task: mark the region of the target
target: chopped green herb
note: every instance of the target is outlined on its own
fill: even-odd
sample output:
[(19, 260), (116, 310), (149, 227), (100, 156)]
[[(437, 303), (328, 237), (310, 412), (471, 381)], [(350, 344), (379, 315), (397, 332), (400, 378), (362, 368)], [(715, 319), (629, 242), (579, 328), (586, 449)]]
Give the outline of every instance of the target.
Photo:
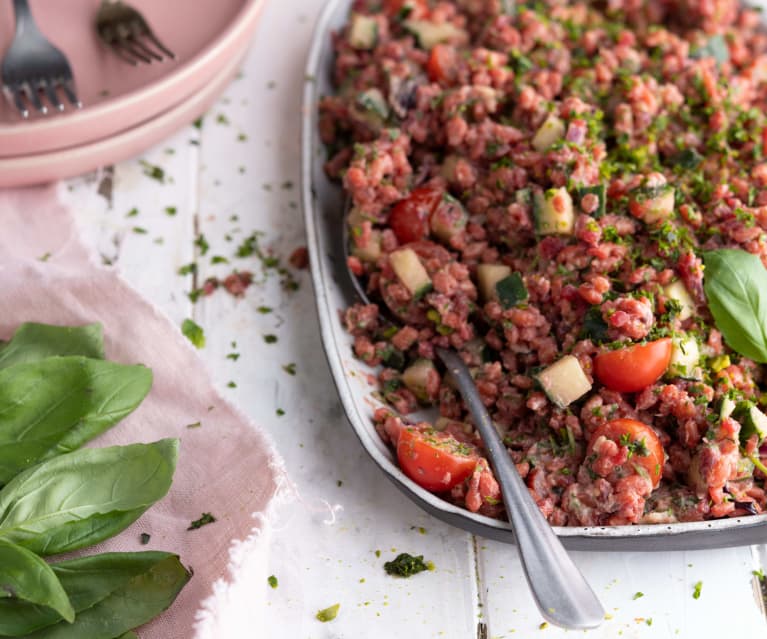
[(39, 261), (43, 262), (47, 262), (50, 258), (53, 255), (49, 252), (47, 252), (38, 258)]
[(632, 599), (635, 600), (636, 600), (644, 596), (644, 593), (640, 591), (639, 591), (635, 593)]
[(694, 584), (693, 597), (695, 599), (699, 599), (701, 595), (702, 585), (702, 581), (698, 581), (698, 582)]
[(185, 319), (182, 324), (181, 328), (182, 332), (197, 349), (205, 347), (205, 337), (203, 329), (191, 319)]
[(316, 619), (322, 622), (328, 622), (334, 620), (337, 616), (340, 606), (338, 602), (337, 604), (321, 610), (316, 613)]
[(186, 428), (191, 429), (200, 428), (202, 425), (200, 421), (193, 423), (187, 425)]
[(407, 553), (400, 553), (395, 559), (384, 564), (384, 569), (388, 575), (406, 578), (424, 571), (434, 569), (429, 567), (428, 563), (423, 561), (423, 555), (413, 556)]
[(229, 359), (233, 361), (237, 361), (239, 359), (240, 355), (239, 353), (233, 352), (226, 355), (227, 359)]
[(142, 166), (144, 175), (156, 180), (161, 183), (165, 183), (165, 172), (160, 166), (154, 165), (149, 163), (144, 160), (139, 160), (141, 166)]
[(247, 140), (248, 138), (246, 134), (242, 133), (240, 133), (239, 135), (238, 133), (237, 139), (238, 141), (243, 142)]
[(268, 334), (263, 336), (264, 341), (268, 344), (272, 344), (277, 342), (279, 338), (275, 335), (271, 334)]
[(199, 117), (193, 122), (193, 126), (198, 130), (202, 128), (204, 118), (203, 117)]
[(216, 264), (228, 264), (229, 260), (225, 257), (216, 255), (211, 258), (211, 264), (215, 265)]
[(286, 415), (284, 409), (280, 408), (277, 408), (276, 411), (276, 415), (279, 417)]
[(146, 229), (142, 227), (135, 226), (132, 228), (132, 232), (136, 234), (141, 234), (143, 235), (148, 233), (147, 229)]
[(267, 580), (269, 585), (272, 589), (276, 589), (278, 586), (278, 580), (275, 575), (270, 575)]
[(233, 381), (230, 381), (227, 383), (227, 387), (232, 388), (237, 388), (237, 384)]
[(126, 215), (126, 217), (134, 217), (138, 215), (139, 211), (136, 207), (133, 207)]
[(290, 375), (295, 376), (296, 374), (296, 364), (294, 363), (290, 363), (286, 365), (281, 366), (283, 370)]
[(208, 251), (210, 247), (204, 235), (201, 234), (195, 239), (194, 244), (200, 251), (200, 255), (204, 256)]
[(514, 307), (528, 299), (528, 293), (521, 275), (516, 272), (497, 282), (495, 286), (499, 301), (504, 308), (507, 309)]
[(195, 530), (200, 528), (204, 526), (215, 522), (216, 518), (210, 513), (203, 513), (199, 519), (192, 521), (190, 525), (186, 530)]
[(178, 269), (178, 275), (184, 276), (197, 273), (198, 268), (196, 261), (188, 264), (184, 265)]
[(229, 120), (225, 114), (221, 113), (219, 114), (218, 114), (216, 118), (216, 122), (219, 124), (225, 125), (229, 125)]
[(175, 216), (177, 213), (177, 207), (173, 206), (168, 206), (164, 208), (165, 212), (168, 216)]
[(151, 535), (147, 533), (141, 533), (140, 537), (140, 541), (141, 545), (147, 545), (151, 539)]

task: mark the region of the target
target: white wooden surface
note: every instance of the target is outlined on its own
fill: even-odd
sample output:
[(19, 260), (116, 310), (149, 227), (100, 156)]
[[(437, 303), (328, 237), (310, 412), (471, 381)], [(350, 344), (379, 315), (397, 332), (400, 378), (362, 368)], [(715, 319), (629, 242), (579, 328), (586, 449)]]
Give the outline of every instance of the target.
[[(285, 293), (274, 276), (252, 286), (241, 301), (221, 292), (192, 305), (185, 293), (192, 288), (192, 276), (178, 276), (179, 266), (198, 261), (198, 283), (210, 275), (225, 275), (235, 268), (261, 273), (257, 260), (233, 258), (238, 243), (255, 230), (263, 231), (263, 243), (285, 262), (292, 249), (304, 243), (297, 188), (299, 165), (299, 112), (304, 60), (311, 29), (323, 0), (272, 1), (267, 7), (253, 47), (241, 75), (205, 119), (201, 129), (190, 126), (146, 154), (143, 159), (166, 170), (164, 185), (144, 175), (138, 159), (62, 184), (61, 192), (76, 214), (84, 236), (109, 263), (113, 263), (135, 287), (164, 310), (178, 324), (190, 316), (204, 327), (208, 343), (201, 352), (219, 385), (273, 436), (300, 495), (299, 502), (283, 510), (274, 536), (271, 571), (280, 581), (276, 590), (264, 584), (268, 605), (262, 628), (243, 628), (241, 637), (373, 639), (395, 637), (472, 639), (484, 623), (488, 638), (565, 636), (565, 630), (539, 627), (542, 621), (527, 591), (515, 548), (472, 536), (429, 517), (400, 494), (366, 458), (342, 415), (319, 341), (309, 274), (299, 273), (300, 291)], [(767, 624), (751, 573), (767, 555), (764, 547), (683, 553), (575, 553), (575, 557), (609, 612), (601, 629), (587, 633), (591, 638), (765, 636)], [(437, 569), (403, 581), (386, 576), (381, 565), (401, 551), (424, 555)], [(340, 602), (338, 618), (324, 625), (313, 618), (318, 610)], [(194, 241), (201, 232), (211, 247), (204, 257)], [(229, 258), (230, 264), (210, 265), (214, 254)], [(281, 366), (296, 363), (296, 376), (288, 375)], [(264, 334), (278, 335), (278, 343), (266, 344)], [(697, 581), (703, 584), (699, 600), (692, 596)], [(263, 305), (275, 308), (271, 315), (256, 312)], [(165, 207), (177, 207), (176, 215), (168, 215)]]

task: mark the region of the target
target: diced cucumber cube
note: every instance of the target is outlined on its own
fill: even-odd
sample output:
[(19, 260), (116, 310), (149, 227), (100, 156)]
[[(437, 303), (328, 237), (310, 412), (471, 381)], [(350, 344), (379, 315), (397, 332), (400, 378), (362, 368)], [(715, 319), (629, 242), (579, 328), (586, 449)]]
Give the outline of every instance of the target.
[(692, 335), (682, 334), (673, 338), (672, 343), (672, 351), (671, 358), (667, 372), (668, 377), (681, 377), (690, 379), (694, 378), (699, 380), (700, 374), (698, 364), (700, 357), (700, 349), (697, 340)]
[(731, 416), (741, 424), (740, 439), (743, 444), (752, 436), (756, 434), (758, 438), (757, 445), (760, 445), (767, 437), (767, 417), (752, 401), (744, 401), (738, 403)]
[(448, 22), (441, 23), (437, 23), (426, 20), (407, 20), (402, 23), (405, 29), (415, 35), (420, 47), (426, 50), (430, 50), (436, 45), (445, 42), (455, 40), (466, 40), (467, 36), (465, 31)]
[[(356, 240), (352, 238), (352, 254), (363, 262), (376, 262), (382, 254), (381, 245), (381, 232), (378, 230), (373, 230), (368, 238), (367, 237), (363, 245)], [(351, 233), (354, 234), (354, 228)]]
[(511, 275), (511, 269), (508, 265), (494, 264), (481, 264), (477, 266), (477, 275), (480, 294), (484, 301), (497, 300), (498, 296), (496, 288), (496, 284), (507, 277)]
[(427, 390), (429, 385), (429, 379), (437, 369), (431, 360), (425, 359), (418, 359), (402, 373), (402, 380), (406, 387), (413, 392), (420, 401), (425, 402), (429, 400), (429, 395)]
[(564, 186), (543, 192), (536, 192), (534, 198), (534, 215), (537, 232), (542, 235), (553, 234), (569, 235), (573, 233), (575, 220), (572, 198)]
[(551, 401), (560, 408), (565, 408), (573, 402), (580, 398), (591, 390), (592, 386), (585, 374), (577, 358), (571, 355), (567, 355), (542, 371), (535, 377)]
[(532, 140), (532, 145), (537, 151), (542, 152), (546, 151), (557, 142), (561, 141), (565, 135), (566, 129), (564, 122), (558, 117), (552, 114), (544, 122), (537, 131)]
[(348, 40), (350, 45), (354, 48), (360, 50), (372, 50), (376, 45), (378, 37), (378, 26), (374, 17), (354, 13), (351, 17), (350, 25), (348, 33)]
[(664, 294), (667, 298), (675, 300), (679, 303), (681, 307), (678, 318), (683, 321), (693, 316), (696, 312), (696, 306), (692, 297), (681, 280), (678, 280), (664, 287)]
[(399, 280), (410, 292), (414, 299), (419, 299), (432, 289), (432, 282), (426, 270), (422, 264), (417, 254), (411, 248), (403, 248), (390, 253), (389, 258), (392, 267)]

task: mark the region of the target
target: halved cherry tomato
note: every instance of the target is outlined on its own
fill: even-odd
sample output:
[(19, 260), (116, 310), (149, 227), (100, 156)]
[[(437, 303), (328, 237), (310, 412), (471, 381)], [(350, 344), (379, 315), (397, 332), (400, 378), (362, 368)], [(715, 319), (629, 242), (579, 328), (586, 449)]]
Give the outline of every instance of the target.
[(445, 44), (436, 44), (432, 49), (427, 64), (427, 73), (431, 82), (450, 82), (454, 80), (457, 74), (457, 53), (455, 47)]
[[(654, 431), (644, 423), (631, 419), (622, 418), (608, 422), (597, 428), (591, 437), (587, 450), (587, 460), (594, 451), (595, 446), (601, 437), (613, 441), (621, 447), (615, 461), (617, 467), (629, 468), (640, 474), (646, 472), (653, 484), (653, 488), (657, 487), (660, 481), (665, 457), (663, 446)], [(623, 446), (628, 450), (623, 452)]]
[(474, 471), (479, 460), (474, 447), (461, 443), (449, 434), (433, 430), (420, 430), (410, 427), (405, 427), (400, 430), (397, 445), (397, 454), (400, 466), (405, 474), (425, 489), (435, 492), (447, 491), (467, 479)]
[(408, 197), (396, 203), (390, 212), (389, 225), (401, 244), (423, 240), (429, 233), (429, 219), (435, 208), (442, 198), (443, 194), (441, 190), (427, 186), (414, 189)]
[(405, 16), (405, 11), (409, 10), (406, 17), (413, 19), (417, 19), (425, 17), (428, 13), (429, 9), (427, 0), (384, 0), (383, 5), (384, 12), (388, 17), (392, 18), (401, 16)]
[(621, 392), (634, 392), (642, 390), (656, 381), (662, 376), (669, 366), (672, 352), (672, 338), (663, 338), (646, 344), (640, 344), (601, 353), (594, 359), (594, 372), (598, 380), (609, 389)]

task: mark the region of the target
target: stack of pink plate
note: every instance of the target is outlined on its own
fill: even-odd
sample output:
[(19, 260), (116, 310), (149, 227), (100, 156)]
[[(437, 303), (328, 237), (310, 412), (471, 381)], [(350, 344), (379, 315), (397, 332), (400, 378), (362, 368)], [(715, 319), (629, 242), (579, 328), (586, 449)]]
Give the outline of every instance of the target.
[[(162, 0), (131, 0), (131, 5), (142, 12), (156, 34), (178, 56), (175, 61), (133, 67), (122, 61), (99, 41), (93, 26), (100, 0), (31, 1), (31, 8), (41, 30), (68, 57), (76, 79), (78, 95), (84, 105), (83, 109), (23, 120), (5, 100), (0, 100), (0, 187), (40, 183), (75, 175), (136, 155), (201, 115), (215, 100), (235, 74), (247, 50), (265, 0)], [(0, 4), (0, 56), (7, 49), (13, 37), (13, 18), (10, 1)]]

